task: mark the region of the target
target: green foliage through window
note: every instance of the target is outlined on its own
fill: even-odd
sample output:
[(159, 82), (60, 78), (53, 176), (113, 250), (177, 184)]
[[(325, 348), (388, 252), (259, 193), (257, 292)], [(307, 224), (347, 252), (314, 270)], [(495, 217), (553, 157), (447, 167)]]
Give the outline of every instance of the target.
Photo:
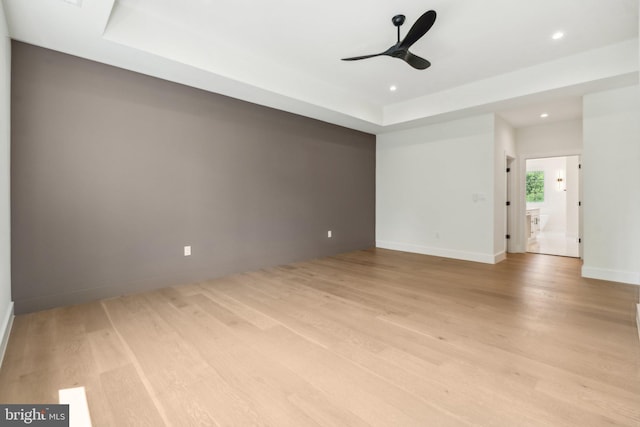
[(544, 202), (544, 171), (531, 171), (526, 173), (526, 202)]

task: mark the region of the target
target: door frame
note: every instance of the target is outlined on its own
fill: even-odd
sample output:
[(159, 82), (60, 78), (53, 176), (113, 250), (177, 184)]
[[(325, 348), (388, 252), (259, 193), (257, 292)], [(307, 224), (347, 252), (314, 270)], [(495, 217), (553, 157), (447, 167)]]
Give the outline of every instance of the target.
[(510, 236), (506, 239), (505, 250), (506, 253), (512, 253), (517, 252), (517, 234), (516, 232), (518, 199), (517, 194), (517, 174), (518, 170), (517, 165), (517, 157), (505, 155), (505, 162), (506, 168), (510, 171), (505, 173), (505, 183), (506, 201), (510, 204), (505, 207), (505, 224), (504, 228), (505, 232), (505, 236)]
[[(551, 152), (529, 153), (518, 156), (517, 181), (517, 196), (518, 202), (515, 207), (514, 211), (517, 211), (516, 216), (516, 220), (513, 224), (514, 228), (514, 235), (516, 232), (518, 237), (514, 243), (515, 251), (522, 253), (527, 253), (526, 220), (526, 161), (532, 159), (537, 159), (559, 157), (578, 156), (580, 165), (582, 162), (582, 150), (569, 149), (567, 150), (560, 150)], [(578, 225), (579, 237), (582, 241), (579, 245), (579, 252), (580, 258), (582, 258), (584, 241), (582, 229), (583, 231), (583, 210), (580, 206), (579, 213)], [(582, 177), (583, 173), (582, 167), (579, 172), (579, 195), (580, 201), (582, 201), (583, 187)]]

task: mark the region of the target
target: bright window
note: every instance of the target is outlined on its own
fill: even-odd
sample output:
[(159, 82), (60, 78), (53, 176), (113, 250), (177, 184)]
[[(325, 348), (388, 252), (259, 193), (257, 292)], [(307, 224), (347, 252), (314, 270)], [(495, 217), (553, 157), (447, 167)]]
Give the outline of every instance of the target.
[(544, 171), (528, 171), (526, 175), (526, 202), (544, 202)]

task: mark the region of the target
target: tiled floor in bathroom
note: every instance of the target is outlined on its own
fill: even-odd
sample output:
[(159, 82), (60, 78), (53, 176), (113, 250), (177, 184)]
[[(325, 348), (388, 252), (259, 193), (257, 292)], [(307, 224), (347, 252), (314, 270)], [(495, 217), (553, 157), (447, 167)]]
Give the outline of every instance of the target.
[(575, 237), (567, 237), (565, 233), (544, 232), (540, 232), (535, 241), (529, 242), (527, 250), (528, 252), (544, 254), (574, 257), (579, 257), (579, 245)]

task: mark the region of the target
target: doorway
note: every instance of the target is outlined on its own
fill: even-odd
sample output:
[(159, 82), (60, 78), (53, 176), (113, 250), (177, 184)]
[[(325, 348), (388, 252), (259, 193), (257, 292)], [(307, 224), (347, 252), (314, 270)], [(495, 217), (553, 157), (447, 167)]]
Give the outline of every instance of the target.
[(566, 156), (531, 159), (527, 159), (526, 164), (525, 202), (526, 206), (525, 232), (527, 252), (580, 258), (579, 214), (580, 168), (580, 156)]

